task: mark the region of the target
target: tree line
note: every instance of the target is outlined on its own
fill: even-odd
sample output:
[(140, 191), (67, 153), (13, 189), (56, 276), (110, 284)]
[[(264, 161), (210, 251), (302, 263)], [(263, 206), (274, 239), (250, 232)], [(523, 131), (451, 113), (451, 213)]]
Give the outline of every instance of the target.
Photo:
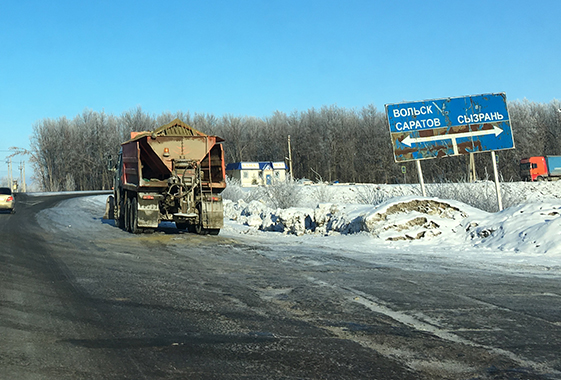
[[(285, 161), (288, 156), (288, 139), (290, 135), (293, 178), (307, 178), (317, 181), (367, 183), (417, 183), (417, 177), (414, 162), (395, 164), (386, 114), (372, 105), (357, 109), (349, 109), (332, 105), (288, 114), (278, 111), (267, 117), (201, 114), (180, 111), (175, 113), (167, 112), (152, 116), (138, 107), (116, 116), (88, 109), (71, 119), (64, 116), (57, 119), (46, 118), (34, 123), (31, 139), (31, 160), (34, 167), (36, 185), (44, 191), (110, 189), (112, 185), (112, 174), (108, 169), (109, 158), (117, 156), (121, 143), (129, 139), (130, 132), (152, 130), (177, 118), (204, 133), (225, 138), (224, 146), (226, 162), (255, 161)], [(497, 152), (499, 171), (503, 181), (519, 181), (519, 160), (524, 157), (561, 154), (561, 104), (557, 99), (545, 104), (524, 100), (509, 102), (508, 106), (516, 148)], [(468, 156), (455, 156), (421, 161), (425, 182), (449, 182), (468, 181)], [(492, 178), (493, 170), (489, 153), (474, 154), (478, 179)]]

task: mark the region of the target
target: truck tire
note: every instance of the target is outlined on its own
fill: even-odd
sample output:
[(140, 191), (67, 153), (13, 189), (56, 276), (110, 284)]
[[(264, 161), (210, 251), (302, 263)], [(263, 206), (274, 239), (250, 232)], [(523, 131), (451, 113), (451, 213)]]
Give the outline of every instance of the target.
[(124, 223), (123, 229), (128, 232), (130, 232), (131, 231), (130, 226), (130, 198), (126, 197), (124, 201), (123, 219)]
[(200, 235), (206, 235), (208, 232), (209, 231), (202, 227), (202, 222), (195, 224), (195, 233), (199, 234)]
[(205, 228), (203, 227), (202, 216), (202, 206), (200, 203), (198, 207), (199, 215), (199, 220), (197, 224), (191, 226), (190, 232), (194, 232), (200, 235), (218, 235), (221, 229), (217, 228)]
[(138, 234), (142, 232), (142, 229), (138, 227), (138, 206), (136, 197), (133, 197), (130, 201), (129, 207), (130, 217), (130, 229), (129, 231), (134, 234)]
[(202, 214), (202, 206), (200, 203), (197, 207), (198, 212), (199, 216), (198, 221), (195, 225), (194, 227), (195, 233), (200, 235), (204, 235), (208, 234), (208, 230), (203, 227)]
[(124, 205), (122, 197), (116, 198), (116, 204), (118, 199), (118, 205), (116, 205), (115, 216), (115, 225), (119, 228), (123, 229), (125, 228), (124, 219)]
[(115, 205), (115, 199), (113, 195), (108, 196), (108, 197), (106, 201), (106, 205), (104, 214), (103, 219), (109, 220), (110, 219), (115, 219), (115, 213), (114, 215)]

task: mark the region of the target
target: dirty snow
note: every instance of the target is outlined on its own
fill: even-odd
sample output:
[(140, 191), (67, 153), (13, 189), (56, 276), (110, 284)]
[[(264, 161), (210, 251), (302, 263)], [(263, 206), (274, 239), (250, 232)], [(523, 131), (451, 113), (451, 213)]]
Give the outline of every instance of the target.
[[(507, 208), (500, 212), (488, 212), (481, 209), (496, 207), (496, 194), (485, 184), (449, 185), (448, 189), (429, 187), (429, 194), (449, 194), (460, 201), (434, 196), (420, 197), (418, 186), (376, 185), (302, 186), (300, 206), (286, 209), (272, 208), (262, 199), (246, 200), (224, 200), (225, 224), (219, 236), (247, 240), (272, 247), (299, 246), (315, 250), (318, 255), (335, 250), (340, 255), (370, 262), (378, 262), (382, 256), (427, 258), (465, 263), (471, 265), (500, 267), (510, 270), (535, 271), (548, 274), (561, 275), (561, 181), (550, 183), (502, 183), (503, 201)], [(101, 220), (107, 195), (89, 197), (87, 202), (71, 199), (67, 201), (72, 203), (65, 212), (63, 205), (43, 212), (38, 216), (43, 224), (50, 219), (53, 228), (97, 228), (83, 225), (88, 220), (107, 226), (108, 222)], [(79, 204), (85, 207), (76, 218), (68, 215), (77, 215), (75, 206)], [(86, 217), (88, 213), (99, 214), (98, 218)]]
[[(377, 185), (303, 186), (302, 203), (308, 206), (285, 209), (272, 209), (263, 200), (237, 201), (225, 200), (225, 226), (220, 235), (249, 235), (256, 239), (278, 243), (294, 244), (296, 238), (300, 244), (331, 247), (343, 255), (375, 260), (378, 253), (389, 251), (404, 255), (428, 255), (460, 261), (492, 263), (515, 270), (532, 268), (540, 271), (561, 272), (561, 181), (549, 183), (501, 183), (504, 206), (510, 206), (499, 212), (487, 212), (480, 208), (492, 209), (498, 207), (494, 183), (429, 185), (428, 193), (448, 195), (457, 199), (464, 199), (466, 203), (450, 199), (420, 196), (418, 186)], [(312, 205), (318, 194), (331, 201)], [(361, 203), (382, 201), (375, 205)]]

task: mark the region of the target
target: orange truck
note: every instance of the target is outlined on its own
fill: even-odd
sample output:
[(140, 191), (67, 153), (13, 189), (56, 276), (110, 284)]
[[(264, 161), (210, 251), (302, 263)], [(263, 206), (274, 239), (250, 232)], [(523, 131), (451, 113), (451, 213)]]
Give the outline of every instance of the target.
[(150, 132), (131, 132), (131, 139), (121, 144), (121, 149), (118, 160), (114, 167), (114, 192), (108, 201), (112, 216), (116, 220), (116, 225), (131, 233), (150, 232), (157, 228), (161, 221), (175, 222), (177, 228), (200, 234), (218, 234), (223, 224), (223, 205), (220, 193), (226, 188), (224, 157), (221, 137), (207, 135), (198, 131), (179, 120), (175, 120)]
[(525, 181), (534, 181), (557, 180), (561, 178), (561, 156), (538, 156), (521, 159), (520, 163), (520, 176)]

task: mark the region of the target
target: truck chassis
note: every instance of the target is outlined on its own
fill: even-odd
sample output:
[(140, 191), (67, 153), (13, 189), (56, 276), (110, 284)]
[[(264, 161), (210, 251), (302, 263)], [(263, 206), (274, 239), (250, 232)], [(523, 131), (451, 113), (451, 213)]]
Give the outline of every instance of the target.
[(224, 156), (220, 137), (203, 134), (177, 119), (151, 132), (131, 133), (131, 140), (122, 144), (118, 161), (115, 167), (114, 190), (110, 206), (117, 226), (132, 233), (150, 232), (155, 230), (162, 221), (175, 222), (178, 229), (201, 234), (217, 235), (223, 225), (223, 207), (221, 193), (225, 187)]

